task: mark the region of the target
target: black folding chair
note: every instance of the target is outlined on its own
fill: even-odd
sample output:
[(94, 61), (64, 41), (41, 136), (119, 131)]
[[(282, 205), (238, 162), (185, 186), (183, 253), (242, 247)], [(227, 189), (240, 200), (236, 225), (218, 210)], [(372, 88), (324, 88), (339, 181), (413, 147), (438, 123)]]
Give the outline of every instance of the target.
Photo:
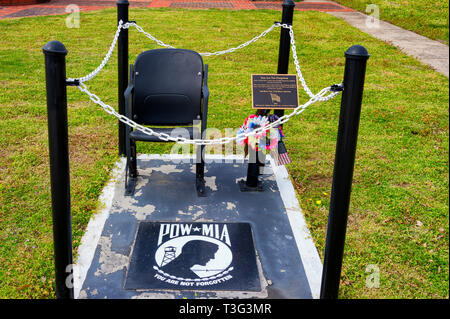
[[(207, 65), (203, 66), (202, 57), (194, 51), (182, 49), (156, 49), (143, 52), (136, 59), (135, 66), (130, 65), (130, 81), (125, 93), (125, 100), (126, 116), (139, 124), (147, 126), (156, 132), (161, 133), (171, 134), (174, 127), (182, 127), (186, 129), (190, 138), (201, 138), (206, 128), (209, 92), (207, 84)], [(137, 178), (136, 141), (149, 142), (167, 142), (155, 136), (151, 136), (127, 126), (126, 133), (127, 168), (125, 190), (125, 195), (133, 195)], [(204, 146), (198, 146), (196, 156), (196, 189), (199, 196), (205, 196), (204, 167)], [(201, 121), (200, 129), (194, 125), (194, 121)]]

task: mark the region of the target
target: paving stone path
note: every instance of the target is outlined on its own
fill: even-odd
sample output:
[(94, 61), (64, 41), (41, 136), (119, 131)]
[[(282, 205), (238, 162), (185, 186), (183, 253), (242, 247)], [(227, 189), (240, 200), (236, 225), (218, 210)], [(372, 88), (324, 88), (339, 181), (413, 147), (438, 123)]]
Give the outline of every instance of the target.
[[(228, 9), (240, 10), (241, 9), (276, 9), (281, 10), (281, 1), (261, 1), (239, 0), (135, 0), (137, 1), (130, 0), (130, 7), (145, 7), (156, 8), (160, 7), (205, 9), (209, 8)], [(97, 10), (104, 8), (115, 7), (117, 1), (111, 0), (53, 0), (46, 3), (33, 5), (19, 6), (10, 6), (0, 7), (0, 19), (43, 15), (66, 14), (65, 8), (68, 4), (75, 4), (79, 6), (80, 11)], [(329, 1), (306, 1), (297, 3), (295, 10), (305, 11), (310, 10), (321, 11), (344, 12), (353, 11), (353, 10)]]

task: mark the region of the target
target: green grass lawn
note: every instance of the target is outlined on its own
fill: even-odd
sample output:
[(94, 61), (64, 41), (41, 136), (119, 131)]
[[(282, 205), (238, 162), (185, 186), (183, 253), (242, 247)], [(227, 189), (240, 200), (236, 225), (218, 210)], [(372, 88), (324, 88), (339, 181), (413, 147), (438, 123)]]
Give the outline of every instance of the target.
[[(368, 64), (364, 100), (362, 111), (340, 293), (340, 298), (449, 298), (449, 209), (448, 192), (449, 98), (448, 79), (395, 48), (368, 36), (338, 19), (320, 12), (295, 12), (294, 23), (299, 57), (306, 80), (314, 92), (342, 80), (344, 65), (344, 51), (353, 44), (363, 44), (371, 54)], [(110, 9), (99, 12), (81, 13), (81, 29), (67, 29), (64, 16), (38, 17), (0, 21), (2, 36), (0, 40), (0, 240), (0, 298), (54, 298), (54, 281), (51, 213), (43, 47), (48, 41), (58, 39), (67, 47), (67, 77), (85, 76), (100, 63), (110, 44), (115, 30), (116, 12)], [(323, 257), (340, 101), (336, 100), (315, 104), (285, 125), (286, 143), (293, 161), (288, 168), (319, 253)], [(74, 250), (78, 246), (88, 221), (97, 208), (97, 199), (117, 158), (117, 122), (75, 88), (68, 87), (68, 105)], [(168, 9), (133, 9), (130, 17), (155, 36), (172, 45), (200, 51), (215, 51), (235, 46), (253, 37), (279, 19), (279, 11), (180, 10)], [(210, 97), (208, 127), (238, 128), (251, 110), (250, 73), (276, 73), (279, 30), (247, 48), (221, 57), (208, 57)], [(114, 56), (104, 70), (87, 85), (106, 102), (114, 106), (117, 99), (117, 60)], [(143, 50), (156, 48), (155, 44), (132, 29), (130, 33), (130, 62)], [(380, 271), (380, 288), (366, 288), (366, 266), (376, 264)], [(155, 144), (150, 146), (140, 142), (138, 152), (167, 153), (172, 144)], [(308, 98), (302, 91), (299, 99), (306, 102)]]
[(410, 30), (434, 40), (440, 41), (448, 45), (449, 43), (449, 4), (448, 0), (358, 0), (335, 0), (337, 2), (367, 14), (373, 14), (373, 12), (366, 12), (367, 5), (376, 4), (379, 8), (380, 19), (386, 21), (390, 22), (405, 29)]

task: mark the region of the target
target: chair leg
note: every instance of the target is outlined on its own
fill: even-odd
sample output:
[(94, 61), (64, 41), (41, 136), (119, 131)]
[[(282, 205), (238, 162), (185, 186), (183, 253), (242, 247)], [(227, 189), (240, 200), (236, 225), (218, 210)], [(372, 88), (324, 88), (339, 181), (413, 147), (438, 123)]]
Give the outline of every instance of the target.
[(125, 182), (125, 196), (133, 196), (135, 191), (135, 188), (137, 180), (137, 169), (136, 150), (136, 146), (134, 141), (129, 141), (127, 151), (126, 177)]
[(134, 141), (130, 141), (131, 156), (130, 159), (130, 177), (135, 178), (137, 177), (137, 160), (136, 149), (136, 145)]
[[(204, 169), (205, 165), (203, 156), (204, 152), (204, 147), (203, 145), (199, 147), (197, 147), (196, 174), (196, 187), (197, 193), (199, 197), (205, 197), (206, 195), (206, 190), (204, 176)], [(198, 160), (200, 156), (200, 162), (199, 164)]]

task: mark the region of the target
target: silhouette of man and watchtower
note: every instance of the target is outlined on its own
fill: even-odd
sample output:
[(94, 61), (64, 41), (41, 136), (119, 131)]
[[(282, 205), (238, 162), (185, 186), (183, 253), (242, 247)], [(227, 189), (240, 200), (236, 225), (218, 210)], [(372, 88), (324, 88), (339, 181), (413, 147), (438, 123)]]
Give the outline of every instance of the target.
[(177, 277), (194, 279), (196, 278), (200, 278), (191, 268), (195, 265), (205, 266), (209, 261), (215, 258), (215, 255), (219, 249), (219, 245), (203, 240), (191, 240), (184, 244), (181, 249), (181, 253), (176, 257), (176, 247), (172, 246), (165, 247), (164, 255), (160, 269), (166, 273)]

